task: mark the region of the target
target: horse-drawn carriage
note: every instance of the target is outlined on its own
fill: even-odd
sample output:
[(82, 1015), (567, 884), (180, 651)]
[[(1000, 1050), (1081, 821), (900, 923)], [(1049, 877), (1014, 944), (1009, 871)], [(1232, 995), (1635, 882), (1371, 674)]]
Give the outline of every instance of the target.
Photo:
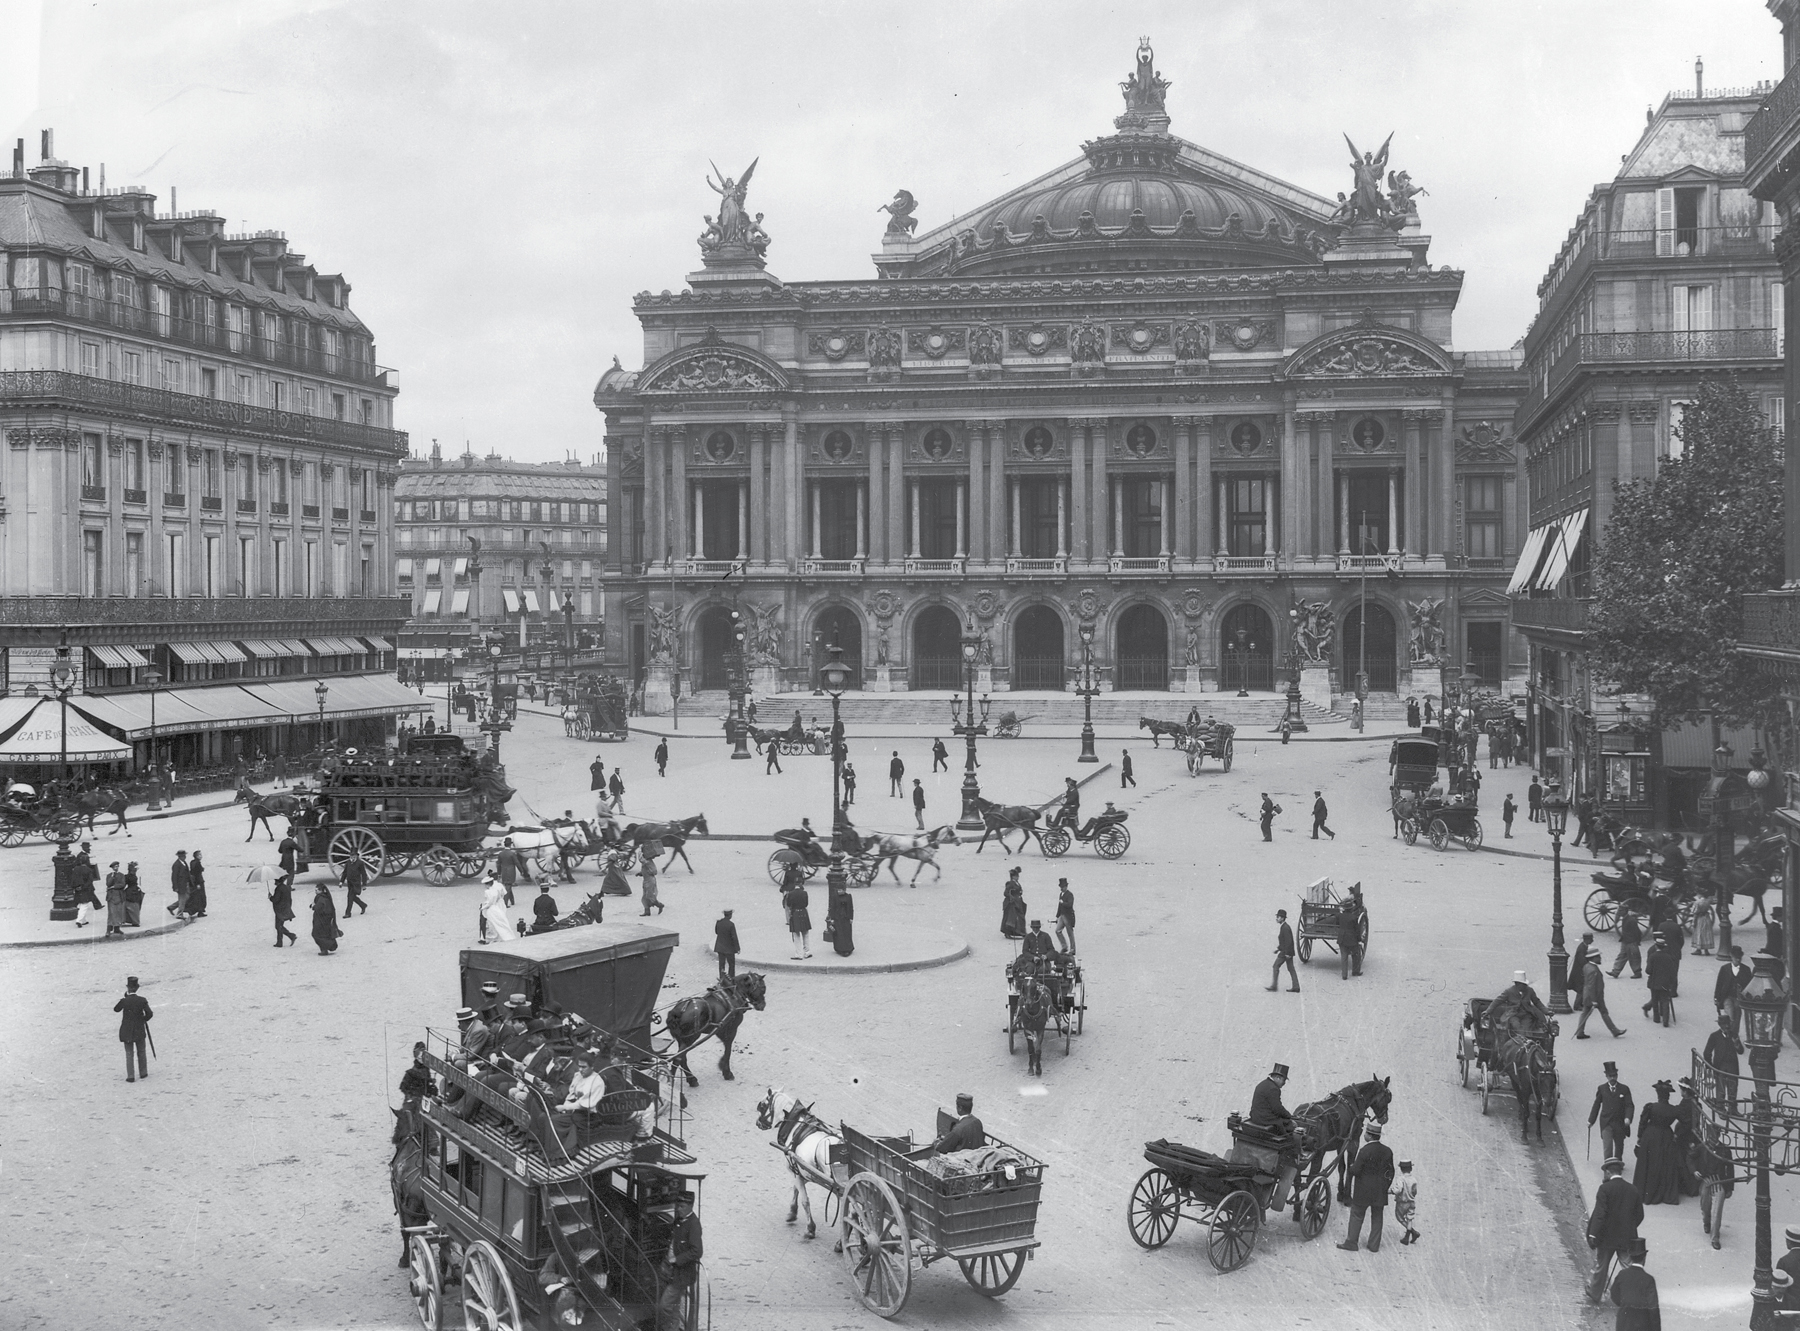
[[(828, 845), (802, 829), (788, 828), (773, 833), (779, 847), (769, 855), (766, 872), (776, 885), (783, 884), (790, 868), (796, 869), (804, 880), (809, 880), (831, 864), (832, 854)], [(879, 836), (867, 837), (846, 826), (843, 834), (853, 840), (858, 849), (845, 855), (845, 870), (852, 885), (867, 886), (873, 881), (883, 860), (871, 852), (871, 842), (881, 840)]]
[(578, 698), (565, 704), (563, 715), (566, 735), (574, 738), (607, 742), (621, 742), (630, 739), (628, 690), (624, 680), (606, 675), (596, 689), (585, 690)]
[(1315, 941), (1321, 943), (1334, 953), (1338, 953), (1346, 912), (1354, 917), (1358, 935), (1358, 950), (1366, 956), (1370, 932), (1369, 916), (1361, 901), (1361, 882), (1356, 883), (1343, 897), (1337, 894), (1330, 879), (1320, 879), (1309, 886), (1301, 897), (1297, 938), (1297, 954), (1303, 963), (1309, 963)]
[(1006, 966), (1008, 1017), (1008, 1053), (1015, 1053), (1017, 1036), (1034, 1025), (1026, 1019), (1031, 997), (1027, 992), (1029, 986), (1040, 986), (1047, 992), (1046, 1030), (1052, 1030), (1065, 1041), (1065, 1056), (1071, 1051), (1073, 1034), (1081, 1033), (1085, 1023), (1085, 983), (1080, 963), (1074, 954), (1057, 951), (1045, 954), (1021, 954)]
[(1210, 757), (1218, 762), (1223, 772), (1230, 772), (1233, 760), (1235, 728), (1227, 722), (1212, 721), (1191, 729), (1181, 743), (1187, 758), (1187, 765), (1190, 775), (1197, 775), (1202, 768), (1205, 759)]
[(1395, 806), (1401, 836), (1409, 846), (1416, 843), (1421, 832), (1425, 833), (1434, 849), (1444, 851), (1451, 840), (1460, 841), (1470, 851), (1478, 850), (1482, 843), (1483, 834), (1478, 815), (1477, 795), (1471, 790), (1465, 793), (1446, 796), (1429, 794), (1398, 797)]
[(1062, 822), (1054, 822), (1039, 834), (1040, 847), (1046, 856), (1059, 857), (1066, 853), (1075, 841), (1092, 844), (1097, 853), (1106, 858), (1119, 859), (1131, 845), (1131, 835), (1125, 824), (1129, 812), (1110, 808), (1078, 828)]
[(1535, 1101), (1538, 1135), (1542, 1140), (1542, 1117), (1546, 1108), (1554, 1119), (1559, 1099), (1553, 1046), (1560, 1026), (1544, 1012), (1530, 1008), (1504, 993), (1500, 999), (1468, 998), (1458, 1034), (1457, 1060), (1463, 1086), (1467, 1087), (1472, 1071), (1480, 1089), (1482, 1114), (1486, 1115), (1490, 1097), (1510, 1090), (1518, 1104), (1522, 1134)]
[(78, 810), (63, 803), (50, 792), (41, 794), (30, 784), (18, 783), (10, 787), (0, 804), (0, 847), (17, 847), (34, 834), (53, 844), (76, 839), (86, 818)]

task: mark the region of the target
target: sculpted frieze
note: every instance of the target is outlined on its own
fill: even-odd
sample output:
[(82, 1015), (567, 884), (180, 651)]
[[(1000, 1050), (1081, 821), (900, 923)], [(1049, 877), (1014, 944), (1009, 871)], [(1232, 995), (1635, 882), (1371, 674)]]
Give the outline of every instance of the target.
[(1114, 325), (1111, 329), (1111, 345), (1140, 355), (1145, 354), (1160, 346), (1167, 346), (1170, 341), (1170, 327), (1166, 324), (1150, 324), (1141, 321), (1131, 325)]

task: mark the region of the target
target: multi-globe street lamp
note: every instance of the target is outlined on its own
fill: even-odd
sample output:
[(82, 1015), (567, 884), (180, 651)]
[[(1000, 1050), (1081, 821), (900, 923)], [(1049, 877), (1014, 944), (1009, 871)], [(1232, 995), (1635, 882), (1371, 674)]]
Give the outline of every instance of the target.
[(1082, 667), (1079, 684), (1074, 692), (1084, 700), (1084, 721), (1081, 733), (1081, 751), (1077, 761), (1083, 763), (1095, 763), (1099, 761), (1095, 746), (1095, 734), (1092, 721), (1092, 701), (1099, 691), (1095, 675), (1092, 656), (1092, 646), (1095, 630), (1093, 622), (1083, 620), (1078, 630), (1082, 648)]
[(1752, 1331), (1769, 1331), (1784, 1323), (1777, 1310), (1781, 1303), (1773, 1287), (1770, 1177), (1771, 1167), (1771, 1138), (1775, 1117), (1771, 1096), (1777, 1057), (1782, 1045), (1782, 1028), (1788, 1002), (1776, 973), (1778, 958), (1764, 951), (1753, 957), (1753, 976), (1738, 996), (1744, 1019), (1744, 1033), (1754, 1084), (1751, 1119), (1756, 1175)]
[(1553, 907), (1551, 943), (1548, 955), (1550, 996), (1549, 1007), (1552, 1012), (1568, 1013), (1572, 1010), (1568, 998), (1568, 955), (1566, 951), (1563, 924), (1561, 847), (1569, 808), (1569, 802), (1559, 783), (1553, 780), (1543, 800), (1543, 807), (1553, 847)]
[(953, 697), (951, 701), (953, 724), (952, 733), (966, 737), (965, 770), (961, 789), (962, 813), (957, 825), (959, 830), (980, 831), (985, 826), (979, 808), (980, 786), (975, 774), (978, 765), (977, 737), (988, 733), (986, 722), (991, 704), (987, 694), (980, 699), (980, 715), (977, 719), (974, 690), (979, 652), (983, 639), (972, 633), (960, 638), (966, 681), (966, 713), (963, 700)]
[(66, 629), (61, 636), (50, 678), (51, 686), (59, 701), (61, 710), (60, 780), (66, 785), (69, 780), (68, 747), (67, 742), (68, 706), (67, 699), (74, 686), (75, 677), (72, 665)]
[(153, 812), (160, 810), (159, 783), (155, 778), (156, 760), (156, 703), (157, 695), (164, 681), (162, 674), (152, 667), (143, 673), (142, 682), (150, 696), (150, 722), (148, 743), (149, 767), (151, 778), (146, 811)]
[[(828, 660), (819, 668), (820, 684), (831, 700), (833, 720), (830, 735), (833, 784), (832, 791), (832, 808), (833, 850), (840, 850), (842, 835), (846, 819), (842, 802), (842, 771), (845, 752), (840, 706), (841, 698), (851, 676), (851, 669), (842, 659), (842, 648), (834, 642), (828, 649)], [(841, 878), (842, 870), (840, 865), (836, 870)], [(740, 746), (742, 732), (740, 716)]]
[(322, 755), (326, 747), (325, 732), (325, 719), (324, 715), (326, 702), (329, 691), (328, 687), (322, 680), (315, 684), (315, 695), (317, 700), (318, 716), (318, 746)]
[(1248, 662), (1250, 653), (1255, 650), (1256, 645), (1250, 638), (1248, 630), (1239, 627), (1234, 633), (1234, 651), (1239, 663), (1240, 687), (1236, 696), (1243, 698), (1249, 697), (1248, 684)]

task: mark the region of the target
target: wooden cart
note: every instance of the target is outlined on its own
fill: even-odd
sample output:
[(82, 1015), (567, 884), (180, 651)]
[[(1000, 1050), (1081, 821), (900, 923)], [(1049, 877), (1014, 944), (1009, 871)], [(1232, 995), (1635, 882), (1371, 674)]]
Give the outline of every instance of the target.
[[(1321, 879), (1310, 885), (1301, 898), (1297, 942), (1298, 957), (1304, 963), (1310, 962), (1314, 942), (1322, 943), (1334, 954), (1338, 953), (1341, 918), (1345, 910), (1360, 910), (1359, 947), (1366, 957), (1370, 933), (1368, 912), (1348, 895), (1338, 896), (1330, 879)], [(1354, 887), (1360, 898), (1360, 880)]]

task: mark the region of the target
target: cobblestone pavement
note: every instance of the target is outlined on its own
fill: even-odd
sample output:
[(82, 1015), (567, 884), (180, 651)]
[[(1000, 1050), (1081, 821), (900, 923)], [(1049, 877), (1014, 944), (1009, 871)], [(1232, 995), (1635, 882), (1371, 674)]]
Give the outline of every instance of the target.
[[(1006, 1050), (999, 908), (1006, 855), (950, 849), (942, 883), (858, 893), (858, 939), (900, 923), (960, 933), (972, 953), (945, 968), (896, 974), (771, 976), (769, 1009), (747, 1020), (728, 1085), (702, 1051), (690, 1142), (706, 1167), (706, 1274), (716, 1326), (751, 1330), (871, 1326), (829, 1247), (784, 1224), (790, 1176), (753, 1123), (753, 1104), (771, 1083), (816, 1101), (820, 1114), (883, 1133), (924, 1132), (957, 1091), (971, 1091), (990, 1130), (1048, 1161), (1036, 1257), (1011, 1295), (989, 1304), (946, 1265), (919, 1272), (901, 1324), (922, 1327), (1565, 1327), (1604, 1324), (1581, 1308), (1578, 1262), (1581, 1192), (1553, 1127), (1542, 1144), (1521, 1145), (1509, 1100), (1485, 1118), (1452, 1058), (1464, 998), (1497, 993), (1521, 965), (1543, 989), (1550, 872), (1540, 860), (1405, 847), (1390, 838), (1385, 743), (1292, 746), (1240, 743), (1235, 770), (1189, 778), (1178, 755), (1130, 744), (1139, 783), (1120, 797), (1116, 772), (1101, 772), (1084, 803), (1113, 797), (1132, 812), (1133, 848), (1115, 864), (1080, 846), (1059, 862), (1021, 857), (1031, 913), (1050, 917), (1059, 873), (1076, 890), (1090, 1014), (1070, 1053), (1052, 1045), (1039, 1082)], [(148, 824), (132, 840), (157, 911), (174, 848), (204, 846), (211, 868), (209, 917), (178, 933), (116, 945), (3, 951), (9, 991), (25, 1001), (0, 1052), (5, 1227), (12, 1270), (0, 1287), (0, 1326), (403, 1327), (410, 1319), (385, 1173), (395, 1084), (422, 1026), (452, 1024), (459, 949), (475, 941), (477, 886), (432, 887), (413, 874), (377, 883), (331, 959), (306, 944), (306, 881), (297, 895), (303, 945), (274, 958), (264, 889), (242, 879), (271, 849), (243, 844), (241, 810)], [(1275, 1060), (1293, 1065), (1289, 1106), (1377, 1073), (1394, 1079), (1389, 1144), (1418, 1163), (1421, 1244), (1353, 1255), (1339, 1251), (1344, 1212), (1308, 1244), (1285, 1217), (1273, 1218), (1245, 1269), (1219, 1277), (1206, 1261), (1199, 1229), (1185, 1224), (1162, 1252), (1143, 1253), (1129, 1239), (1123, 1213), (1146, 1139), (1167, 1137), (1222, 1152), (1225, 1122)], [(558, 722), (526, 715), (504, 743), (511, 776), (537, 810), (584, 809), (590, 758), (624, 762), (633, 817), (707, 812), (715, 832), (756, 832), (830, 814), (826, 760), (795, 757), (782, 777), (727, 758), (717, 739), (673, 741), (670, 777), (655, 778), (648, 738), (606, 747), (563, 739)], [(1659, 1209), (1647, 1228), (1670, 1327), (1742, 1324), (1750, 1273), (1750, 1198), (1739, 1189), (1723, 1254), (1701, 1248), (1696, 1203)], [(664, 876), (665, 924), (682, 931), (666, 997), (703, 989), (715, 972), (704, 947), (720, 907), (757, 919), (779, 910), (762, 842), (694, 841), (695, 873)], [(1266, 993), (1275, 913), (1319, 875), (1364, 883), (1375, 931), (1364, 977), (1345, 984), (1328, 953), (1301, 968), (1302, 993)], [(1630, 1048), (1641, 1099), (1653, 1075), (1679, 1075), (1703, 1023), (1711, 967), (1689, 974), (1681, 1028), (1664, 1033), (1637, 1019), (1633, 986), (1613, 985), (1627, 1040), (1563, 1044), (1564, 1124), (1577, 1137), (1601, 1058)], [(1073, 742), (1025, 740), (982, 745), (986, 789), (1011, 801), (1048, 798), (1077, 767)], [(161, 1050), (148, 1082), (124, 1083), (112, 1007), (127, 973), (142, 976)], [(860, 818), (871, 825), (910, 826), (910, 808), (886, 796), (887, 742), (855, 739)], [(0, 852), (7, 901), (48, 901), (47, 855), (32, 848)], [(927, 776), (930, 822), (953, 820), (959, 770), (932, 780), (926, 742), (899, 741), (909, 771)], [(1331, 801), (1336, 841), (1310, 840), (1306, 814), (1316, 785)], [(1259, 842), (1254, 811), (1265, 788), (1285, 807), (1273, 846)], [(1586, 883), (1583, 865), (1570, 865), (1571, 944)], [(1488, 807), (1529, 776), (1489, 773)], [(1519, 823), (1517, 843), (1539, 850), (1543, 830)], [(1778, 1193), (1777, 1225), (1795, 1209)]]

